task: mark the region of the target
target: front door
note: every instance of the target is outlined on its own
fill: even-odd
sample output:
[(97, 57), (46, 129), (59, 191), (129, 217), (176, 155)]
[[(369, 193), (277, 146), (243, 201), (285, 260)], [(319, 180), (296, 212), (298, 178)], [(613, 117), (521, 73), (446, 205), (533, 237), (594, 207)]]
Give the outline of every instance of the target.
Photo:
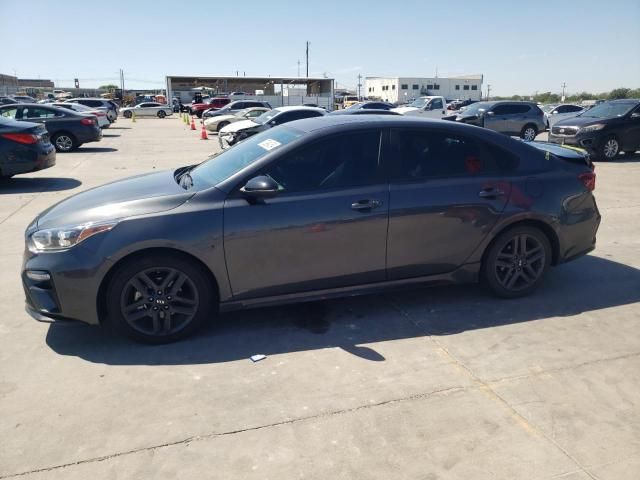
[(261, 172), (273, 178), (280, 185), (280, 192), (275, 198), (249, 203), (240, 192), (231, 193), (225, 204), (224, 219), (224, 245), (230, 283), (235, 299), (252, 298), (346, 286), (385, 280), (386, 239), (388, 220), (388, 185), (379, 163), (380, 130), (369, 130), (360, 132), (329, 136), (279, 157)]
[(389, 226), (387, 264), (389, 280), (423, 276), (451, 272), (464, 263), (491, 230), (506, 205), (510, 192), (510, 182), (502, 177), (501, 171), (508, 171), (512, 162), (504, 151), (496, 155), (494, 148), (480, 140), (452, 134), (434, 129), (392, 129), (384, 157), (391, 170)]

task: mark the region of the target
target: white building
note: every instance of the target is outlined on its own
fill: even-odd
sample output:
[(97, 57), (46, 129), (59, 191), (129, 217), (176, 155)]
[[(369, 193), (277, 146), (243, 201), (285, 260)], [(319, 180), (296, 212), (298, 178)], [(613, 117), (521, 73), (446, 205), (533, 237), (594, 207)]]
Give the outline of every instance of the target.
[(432, 78), (422, 77), (366, 77), (363, 95), (369, 98), (375, 98), (394, 103), (403, 103), (424, 95), (438, 95), (444, 97), (448, 100), (465, 99), (481, 100), (483, 76), (482, 74), (451, 77), (436, 77)]

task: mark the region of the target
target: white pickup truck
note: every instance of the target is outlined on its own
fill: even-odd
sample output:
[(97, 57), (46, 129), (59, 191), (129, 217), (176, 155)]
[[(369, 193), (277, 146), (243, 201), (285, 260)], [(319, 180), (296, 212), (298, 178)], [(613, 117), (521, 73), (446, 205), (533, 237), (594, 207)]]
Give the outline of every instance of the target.
[(404, 115), (413, 116), (418, 116), (424, 118), (434, 118), (439, 119), (447, 115), (447, 104), (445, 98), (441, 96), (423, 96), (416, 99), (410, 104), (407, 106), (399, 107), (391, 109), (393, 111)]

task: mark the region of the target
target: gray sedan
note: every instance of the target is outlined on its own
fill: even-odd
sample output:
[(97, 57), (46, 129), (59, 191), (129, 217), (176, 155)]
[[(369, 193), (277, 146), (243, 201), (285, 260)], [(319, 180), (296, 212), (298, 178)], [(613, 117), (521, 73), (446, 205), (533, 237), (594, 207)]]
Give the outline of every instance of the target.
[(39, 321), (76, 320), (96, 325), (107, 323), (137, 340), (152, 343), (170, 342), (193, 333), (222, 311), (372, 293), (420, 283), (463, 283), (481, 280), (494, 294), (511, 299), (531, 293), (540, 285), (547, 269), (593, 250), (600, 217), (594, 198), (595, 177), (587, 158), (578, 154), (562, 155), (563, 147), (538, 148), (499, 134), (464, 125), (395, 116), (323, 116), (295, 121), (262, 131), (202, 164), (133, 177), (88, 190), (63, 200), (39, 215), (27, 228), (22, 275), (28, 310)]

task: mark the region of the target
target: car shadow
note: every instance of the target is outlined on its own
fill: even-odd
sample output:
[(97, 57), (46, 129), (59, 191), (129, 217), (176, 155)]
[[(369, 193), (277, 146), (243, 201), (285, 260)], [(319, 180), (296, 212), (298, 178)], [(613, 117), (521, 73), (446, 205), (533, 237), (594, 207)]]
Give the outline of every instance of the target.
[(0, 194), (7, 193), (29, 193), (52, 192), (74, 189), (83, 183), (75, 178), (53, 177), (15, 177), (7, 180), (0, 181)]
[(110, 126), (109, 129), (112, 130), (119, 130), (130, 129), (133, 127), (118, 127)]
[(46, 339), (49, 348), (62, 355), (75, 356), (91, 362), (118, 365), (171, 365), (225, 362), (247, 359), (255, 354), (271, 355), (336, 347), (369, 361), (385, 361), (384, 357), (374, 349), (378, 342), (435, 335), (442, 336), (466, 331), (552, 318), (554, 322), (562, 322), (565, 317), (640, 301), (640, 270), (626, 265), (595, 256), (587, 256), (574, 262), (552, 269), (541, 288), (534, 295), (520, 299), (506, 300), (492, 297), (477, 286), (424, 287), (390, 293), (280, 307), (255, 309), (221, 315), (216, 325), (206, 328), (195, 337), (177, 343), (161, 346), (139, 345), (113, 334), (109, 330), (79, 324), (50, 324)]
[(636, 162), (640, 161), (640, 153), (628, 154), (624, 153), (615, 157), (613, 160), (596, 160), (595, 163), (625, 163)]
[(104, 132), (103, 137), (119, 137), (122, 135), (118, 134), (111, 134), (105, 133)]
[(118, 151), (118, 149), (110, 147), (81, 147), (76, 150), (73, 152), (84, 153), (97, 153), (110, 152), (114, 152)]

